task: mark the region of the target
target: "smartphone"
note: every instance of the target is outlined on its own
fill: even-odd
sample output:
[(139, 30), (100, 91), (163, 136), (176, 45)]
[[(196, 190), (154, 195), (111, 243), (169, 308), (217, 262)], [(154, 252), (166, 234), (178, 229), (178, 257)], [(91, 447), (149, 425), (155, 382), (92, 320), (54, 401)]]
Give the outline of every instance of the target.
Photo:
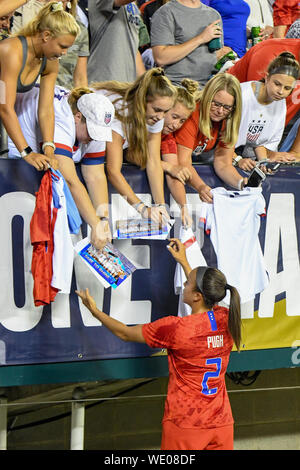
[(261, 166), (265, 166), (267, 170), (275, 171), (278, 170), (281, 165), (281, 162), (277, 162), (271, 161), (267, 159), (265, 160), (260, 160), (257, 164), (256, 166), (260, 168)]
[(247, 182), (246, 187), (256, 187), (260, 186), (263, 181), (265, 180), (266, 176), (264, 172), (257, 167), (255, 167), (252, 171), (248, 179), (248, 184)]
[(266, 165), (267, 170), (275, 171), (278, 170), (281, 165), (281, 163), (277, 162), (268, 162)]

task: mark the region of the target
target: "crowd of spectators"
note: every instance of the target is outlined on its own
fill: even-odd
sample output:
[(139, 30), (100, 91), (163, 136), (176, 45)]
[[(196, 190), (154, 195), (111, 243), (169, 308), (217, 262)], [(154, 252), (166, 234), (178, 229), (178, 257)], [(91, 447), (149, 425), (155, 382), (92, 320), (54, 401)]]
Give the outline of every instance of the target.
[[(187, 182), (197, 188), (201, 199), (211, 201), (210, 189), (193, 171), (192, 163), (212, 163), (218, 175), (225, 183), (241, 190), (247, 179), (238, 173), (236, 167), (250, 170), (261, 157), (289, 163), (300, 159), (299, 102), (298, 62), (300, 58), (299, 15), (299, 0), (272, 1), (262, 0), (156, 0), (131, 2), (127, 0), (63, 0), (57, 3), (46, 0), (0, 0), (0, 31), (2, 40), (0, 44), (1, 78), (8, 82), (8, 74), (13, 72), (17, 83), (23, 83), (24, 87), (13, 91), (14, 80), (10, 80), (11, 97), (8, 103), (1, 105), (0, 116), (10, 138), (20, 153), (28, 148), (19, 123), (12, 128), (10, 121), (16, 123), (17, 116), (7, 106), (13, 107), (20, 93), (26, 93), (26, 85), (34, 78), (40, 85), (41, 98), (47, 92), (47, 97), (40, 100), (39, 106), (47, 105), (51, 124), (54, 119), (50, 103), (56, 86), (63, 87), (68, 92), (78, 87), (103, 94), (115, 105), (117, 126), (112, 125), (112, 142), (106, 142), (106, 171), (110, 181), (129, 203), (145, 216), (150, 214), (121, 176), (121, 167), (124, 160), (146, 169), (154, 202), (163, 208), (162, 179), (165, 174), (171, 192), (182, 209), (182, 220), (187, 220), (183, 187)], [(251, 164), (237, 163), (236, 143), (248, 146), (247, 128), (239, 135), (238, 128), (246, 109), (246, 94), (252, 89), (242, 83), (255, 81), (254, 99), (264, 108), (269, 109), (273, 101), (279, 100), (282, 125), (278, 131), (275, 145), (271, 138), (264, 141), (264, 152), (252, 152)], [(43, 27), (39, 26), (34, 34), (26, 28), (50, 3), (53, 15), (62, 10), (76, 21), (78, 32), (62, 45), (61, 33), (50, 32), (50, 36), (57, 35), (60, 49), (54, 56), (46, 57)], [(45, 169), (55, 158), (55, 124), (45, 127), (41, 111), (38, 116), (44, 143), (43, 152), (25, 155), (26, 161), (39, 169)], [(275, 58), (284, 52), (290, 53), (289, 59), (294, 62), (293, 74), (285, 64), (276, 69), (280, 79), (276, 86), (284, 88), (284, 92), (278, 91), (277, 98), (270, 94), (268, 67)], [(26, 52), (19, 52), (23, 65), (12, 72), (5, 56), (15, 50), (17, 55), (21, 46), (15, 39), (25, 35)], [(88, 157), (83, 155), (82, 172), (92, 187), (97, 183), (97, 165), (87, 165)], [(178, 103), (176, 97), (186, 85), (190, 81), (189, 105)], [(162, 76), (170, 93), (164, 96), (153, 85), (156, 76)], [(146, 92), (143, 103), (138, 98), (150, 74), (152, 78), (147, 85), (151, 93)], [(279, 149), (291, 128), (289, 151)], [(253, 45), (252, 30), (255, 26), (260, 28), (257, 38), (258, 44)], [(273, 115), (268, 117), (270, 129), (273, 125), (277, 118)], [(97, 206), (94, 191), (89, 190), (91, 201)], [(37, 66), (44, 56), (44, 69)], [(238, 80), (229, 85), (229, 78), (234, 76)], [(244, 147), (243, 160), (250, 157)], [(155, 208), (154, 213), (164, 214), (163, 210)]]
[[(261, 169), (268, 174), (268, 162), (293, 163), (300, 160), (300, 69), (299, 0), (152, 0), (148, 1), (112, 0), (0, 0), (0, 77), (1, 83), (0, 120), (8, 135), (8, 158), (22, 158), (37, 170), (45, 171), (36, 198), (36, 209), (49, 191), (52, 178), (64, 179), (78, 214), (76, 220), (80, 227), (82, 217), (90, 229), (91, 245), (100, 251), (112, 239), (109, 208), (108, 181), (127, 202), (130, 210), (155, 223), (168, 222), (170, 217), (165, 203), (164, 176), (171, 193), (181, 210), (182, 226), (190, 230), (192, 220), (187, 210), (185, 185), (191, 185), (210, 209), (217, 200), (215, 190), (209, 186), (193, 163), (209, 163), (224, 185), (247, 194), (244, 190), (251, 170), (262, 163)], [(171, 238), (168, 248), (185, 273), (183, 300), (195, 314), (183, 318), (168, 316), (147, 325), (128, 326), (98, 310), (88, 291), (75, 291), (93, 315), (121, 339), (166, 348), (170, 357), (170, 378), (161, 449), (233, 449), (233, 422), (224, 377), (234, 341), (238, 350), (241, 338), (240, 297), (236, 288), (227, 282), (225, 275), (212, 267), (200, 267), (192, 270), (186, 258), (184, 244)], [(125, 162), (146, 171), (153, 203), (147, 204), (142, 195), (135, 192), (121, 172)], [(41, 250), (33, 250), (32, 275), (40, 274), (40, 285), (44, 290), (45, 272), (42, 260), (52, 256), (48, 237)], [(222, 338), (213, 360), (209, 344), (210, 338)], [(230, 294), (229, 310), (216, 305), (227, 296), (227, 290)], [(51, 258), (47, 277), (49, 286), (58, 290), (53, 284)], [(207, 379), (213, 376), (219, 379), (214, 388), (208, 388)], [(70, 280), (73, 267), (73, 244), (70, 248)], [(66, 271), (63, 256), (58, 261), (61, 270)], [(39, 212), (35, 210), (33, 220), (39, 219)], [(48, 223), (54, 224), (48, 209)], [(59, 240), (65, 242), (65, 231)], [(43, 213), (41, 226), (46, 226)], [(68, 236), (70, 227), (66, 221)]]

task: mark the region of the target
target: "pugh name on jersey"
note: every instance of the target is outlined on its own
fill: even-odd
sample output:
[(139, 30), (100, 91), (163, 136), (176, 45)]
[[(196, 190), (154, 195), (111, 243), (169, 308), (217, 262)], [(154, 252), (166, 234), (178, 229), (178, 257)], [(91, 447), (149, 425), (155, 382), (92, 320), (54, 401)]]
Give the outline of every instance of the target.
[(208, 348), (213, 348), (222, 347), (223, 345), (223, 335), (215, 335), (213, 336), (208, 336), (207, 339), (207, 344)]

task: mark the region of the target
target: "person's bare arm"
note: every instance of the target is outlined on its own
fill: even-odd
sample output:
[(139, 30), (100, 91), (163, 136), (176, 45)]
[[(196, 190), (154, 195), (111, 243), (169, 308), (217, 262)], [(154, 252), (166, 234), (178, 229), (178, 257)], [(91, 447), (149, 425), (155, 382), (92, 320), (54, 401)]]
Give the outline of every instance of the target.
[(206, 27), (202, 33), (187, 41), (181, 44), (173, 45), (160, 45), (152, 47), (153, 55), (155, 62), (158, 66), (163, 66), (171, 64), (179, 61), (188, 55), (194, 50), (201, 45), (206, 43), (215, 38), (218, 38), (222, 36), (222, 30), (218, 27), (220, 23), (220, 19), (212, 23)]
[(287, 27), (286, 25), (277, 25), (279, 26), (274, 26), (273, 35), (274, 38), (280, 38), (280, 39), (284, 38), (286, 33)]
[(88, 83), (87, 68), (88, 57), (84, 56), (79, 56), (77, 60), (77, 61), (73, 76), (74, 88), (77, 87), (88, 87)]
[(104, 164), (92, 165), (87, 165), (81, 164), (81, 172), (85, 182), (88, 192), (90, 198), (97, 215), (101, 219), (98, 227), (99, 235), (105, 241), (110, 242), (112, 238), (109, 223), (108, 190), (107, 181)]
[(111, 183), (119, 193), (122, 196), (126, 199), (129, 204), (133, 205), (141, 202), (134, 192), (122, 173), (123, 155), (123, 139), (121, 135), (114, 131), (112, 131), (112, 142), (107, 142), (106, 147), (106, 167), (108, 178)]
[(188, 184), (194, 188), (198, 192), (200, 199), (205, 202), (212, 203), (212, 198), (211, 189), (203, 180), (199, 175), (196, 170), (192, 164), (192, 149), (191, 149), (179, 144), (178, 146), (177, 144), (178, 160), (179, 164), (188, 168), (190, 172), (191, 176), (188, 182)]
[(59, 169), (67, 182), (76, 205), (82, 217), (91, 228), (91, 241), (94, 246), (99, 249), (103, 248), (107, 242), (107, 234), (105, 230), (105, 226), (100, 220), (92, 203), (88, 193), (85, 187), (78, 177), (73, 159), (62, 155), (56, 155), (59, 163)]
[(148, 133), (148, 157), (146, 166), (146, 170), (151, 191), (155, 204), (164, 204), (164, 184), (163, 171), (161, 163), (160, 151), (161, 141), (161, 133)]
[(237, 189), (241, 189), (247, 181), (247, 178), (243, 178), (232, 164), (234, 152), (234, 148), (225, 148), (219, 145), (216, 148), (214, 155), (214, 160), (213, 165), (216, 173), (221, 180), (232, 187)]
[(175, 238), (171, 238), (170, 241), (169, 245), (167, 245), (167, 247), (169, 251), (175, 260), (177, 262), (181, 265), (184, 271), (186, 278), (188, 278), (189, 274), (190, 273), (192, 269), (187, 259), (186, 254), (186, 248), (184, 244), (179, 240)]
[(137, 78), (142, 75), (142, 74), (146, 72), (146, 69), (141, 55), (139, 51), (138, 51), (136, 55), (136, 76)]
[[(40, 82), (40, 88), (38, 106), (38, 120), (43, 142), (54, 142), (54, 125), (55, 120), (54, 111), (54, 91), (58, 70), (58, 60), (54, 61), (48, 61), (45, 71), (41, 77)], [(44, 152), (48, 156), (52, 158), (54, 157), (54, 149), (50, 146), (46, 146)]]
[(5, 16), (10, 13), (11, 13), (18, 8), (24, 5), (29, 0), (0, 0), (0, 17)]
[(142, 333), (142, 325), (129, 326), (111, 317), (97, 308), (94, 298), (89, 294), (89, 289), (74, 292), (80, 297), (83, 303), (89, 310), (95, 318), (96, 318), (117, 337), (124, 341), (128, 341), (141, 343), (145, 343), (144, 337)]
[(191, 176), (190, 170), (186, 167), (183, 167), (178, 164), (177, 154), (163, 154), (162, 157), (162, 166), (164, 171), (166, 175), (166, 179), (169, 190), (177, 204), (179, 205), (181, 212), (181, 220), (183, 225), (187, 227), (192, 225), (192, 219), (189, 214), (187, 207), (186, 198), (185, 183), (188, 182)]
[(300, 161), (300, 125), (299, 123), (297, 134), (293, 144), (289, 152), (296, 158), (296, 161)]
[[(5, 128), (7, 133), (20, 153), (29, 146), (23, 134), (15, 109), (17, 84), (17, 79), (21, 69), (22, 61), (20, 53), (20, 47), (18, 39), (9, 39), (6, 41), (2, 41), (0, 48), (0, 64), (1, 72), (0, 76), (2, 87), (0, 105), (0, 118)], [(38, 170), (46, 170), (50, 164), (53, 168), (57, 168), (56, 159), (39, 153), (32, 152), (23, 159)]]
[(277, 161), (285, 163), (291, 163), (294, 161), (300, 161), (300, 125), (299, 123), (297, 134), (292, 146), (288, 152), (273, 152), (269, 150), (268, 151), (268, 157), (270, 160)]

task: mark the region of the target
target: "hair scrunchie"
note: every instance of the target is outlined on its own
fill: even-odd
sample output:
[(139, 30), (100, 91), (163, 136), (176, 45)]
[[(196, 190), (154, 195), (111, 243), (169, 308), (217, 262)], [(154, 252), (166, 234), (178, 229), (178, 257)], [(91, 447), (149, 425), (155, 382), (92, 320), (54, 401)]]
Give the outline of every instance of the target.
[(51, 10), (53, 12), (59, 11), (63, 11), (63, 4), (60, 0), (60, 2), (57, 2), (52, 5)]
[(165, 72), (164, 71), (161, 67), (158, 67), (154, 69), (153, 72), (153, 76), (165, 76)]

